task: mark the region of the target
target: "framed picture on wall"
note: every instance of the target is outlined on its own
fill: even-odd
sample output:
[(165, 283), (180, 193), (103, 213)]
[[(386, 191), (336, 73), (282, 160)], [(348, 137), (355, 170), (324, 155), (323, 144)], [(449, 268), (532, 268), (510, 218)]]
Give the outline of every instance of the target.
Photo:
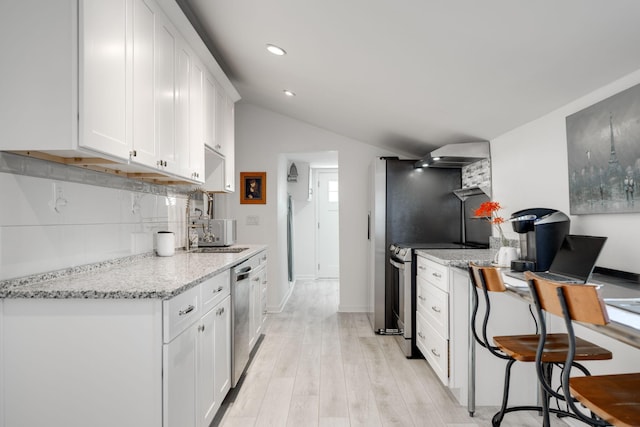
[(266, 172), (240, 172), (240, 204), (266, 204)]
[(640, 172), (640, 99), (640, 85), (636, 85), (573, 114), (566, 118), (569, 181), (570, 211), (571, 215), (613, 213), (640, 212), (640, 202), (634, 202), (638, 196)]

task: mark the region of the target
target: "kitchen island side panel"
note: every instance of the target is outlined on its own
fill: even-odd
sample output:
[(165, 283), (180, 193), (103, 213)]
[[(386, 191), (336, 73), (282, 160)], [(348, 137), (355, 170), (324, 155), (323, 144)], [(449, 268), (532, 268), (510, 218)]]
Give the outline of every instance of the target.
[(121, 426), (156, 427), (162, 425), (162, 313), (161, 299), (121, 299), (5, 299), (2, 332), (4, 351), (3, 359), (4, 381), (3, 399), (5, 427), (45, 425), (49, 427), (104, 427)]

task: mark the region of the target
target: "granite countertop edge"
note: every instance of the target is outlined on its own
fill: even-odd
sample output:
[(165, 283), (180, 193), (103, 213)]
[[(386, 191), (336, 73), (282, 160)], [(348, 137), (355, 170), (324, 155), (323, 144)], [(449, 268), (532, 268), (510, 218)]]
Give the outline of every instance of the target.
[(492, 249), (421, 249), (416, 251), (417, 254), (440, 264), (461, 269), (467, 269), (469, 262), (478, 263), (484, 265), (488, 264), (493, 260), (496, 250)]
[(168, 299), (184, 292), (223, 271), (246, 260), (267, 248), (267, 245), (245, 244), (235, 245), (248, 249), (238, 253), (192, 253), (178, 250), (173, 257), (158, 257), (152, 253), (120, 258), (103, 262), (8, 280), (0, 281), (0, 299), (22, 298), (34, 299)]

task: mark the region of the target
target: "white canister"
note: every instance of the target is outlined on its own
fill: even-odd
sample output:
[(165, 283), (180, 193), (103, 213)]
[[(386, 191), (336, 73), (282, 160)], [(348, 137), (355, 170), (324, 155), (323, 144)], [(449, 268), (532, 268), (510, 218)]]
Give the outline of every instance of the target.
[(173, 232), (167, 231), (159, 231), (157, 234), (157, 242), (156, 240), (157, 247), (156, 251), (158, 256), (173, 256), (175, 252), (175, 236)]

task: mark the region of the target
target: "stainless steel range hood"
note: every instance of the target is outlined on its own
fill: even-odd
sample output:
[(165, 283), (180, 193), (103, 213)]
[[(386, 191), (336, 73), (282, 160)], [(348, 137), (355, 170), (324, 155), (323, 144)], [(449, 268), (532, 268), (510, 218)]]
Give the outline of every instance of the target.
[(488, 141), (478, 141), (465, 143), (449, 144), (441, 147), (435, 150), (416, 162), (415, 168), (428, 167), (451, 168), (459, 168), (483, 159), (490, 158), (490, 149)]

